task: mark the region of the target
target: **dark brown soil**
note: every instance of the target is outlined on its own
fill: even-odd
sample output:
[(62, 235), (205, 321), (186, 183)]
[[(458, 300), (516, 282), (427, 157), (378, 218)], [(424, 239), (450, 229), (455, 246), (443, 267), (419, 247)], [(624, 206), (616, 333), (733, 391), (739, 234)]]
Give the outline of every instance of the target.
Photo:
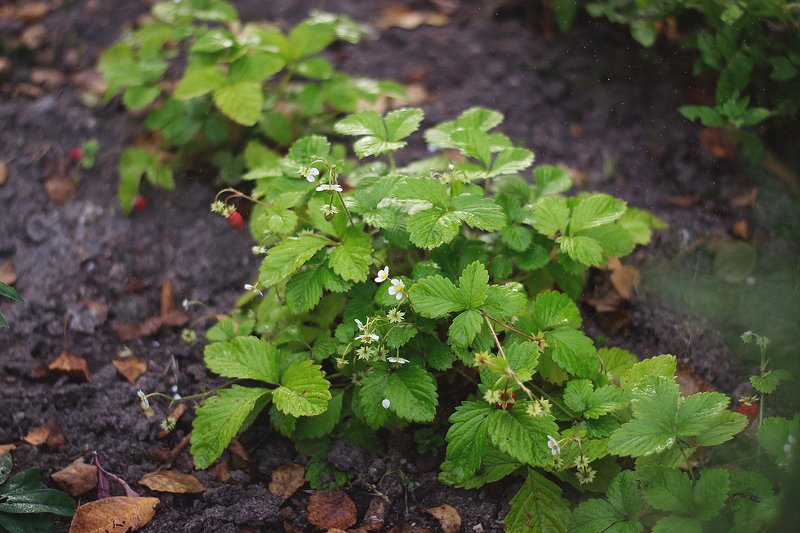
[[(228, 311), (258, 266), (245, 233), (236, 233), (207, 209), (215, 192), (212, 184), (184, 177), (171, 195), (148, 191), (150, 206), (145, 213), (125, 218), (116, 206), (116, 163), (119, 152), (140, 127), (118, 104), (91, 109), (79, 104), (77, 90), (69, 85), (36, 98), (0, 96), (0, 159), (8, 164), (9, 180), (0, 190), (0, 260), (11, 259), (19, 276), (16, 286), (27, 304), (2, 306), (13, 329), (0, 331), (0, 443), (16, 442), (32, 428), (55, 421), (68, 440), (55, 452), (22, 444), (14, 453), (16, 468), (39, 467), (46, 475), (96, 451), (105, 467), (133, 483), (161, 465), (148, 457), (153, 449), (175, 445), (190, 429), (191, 416), (183, 417), (174, 436), (162, 442), (155, 437), (157, 423), (146, 420), (137, 406), (136, 389), (167, 392), (174, 383), (185, 396), (215, 382), (202, 365), (202, 345), (184, 346), (176, 329), (127, 344), (134, 354), (147, 360), (150, 368), (134, 387), (122, 379), (110, 362), (122, 348), (112, 325), (140, 321), (158, 312), (160, 284), (171, 280), (178, 298), (205, 302), (215, 313)], [(536, 151), (540, 163), (562, 163), (585, 172), (584, 188), (608, 191), (661, 216), (670, 224), (643, 254), (660, 257), (673, 257), (689, 237), (728, 232), (736, 216), (725, 207), (729, 199), (740, 194), (733, 165), (720, 163), (698, 148), (697, 130), (679, 115), (676, 107), (686, 102), (689, 80), (680, 60), (666, 64), (650, 58), (621, 32), (582, 21), (568, 37), (537, 31), (542, 22), (514, 1), (494, 10), (477, 1), (464, 1), (447, 26), (407, 30), (390, 29), (356, 46), (338, 47), (333, 54), (339, 67), (348, 73), (406, 81), (420, 75), (432, 98), (424, 105), (428, 126), (477, 104), (496, 108), (507, 115), (503, 131)], [(459, 511), (466, 531), (498, 531), (517, 482), (470, 491), (452, 489), (436, 483), (436, 461), (416, 455), (410, 434), (382, 436), (385, 448), (367, 452), (343, 442), (335, 445), (328, 459), (357, 479), (348, 489), (362, 519), (372, 497), (370, 483), (389, 498), (385, 523), (439, 527), (423, 510), (447, 502)], [(158, 494), (163, 503), (146, 531), (282, 531), (284, 521), (305, 528), (308, 495), (302, 491), (283, 504), (265, 488), (276, 465), (308, 460), (283, 439), (263, 428), (248, 438), (253, 459), (247, 470), (234, 471), (228, 484), (219, 483), (209, 471), (196, 474), (210, 489), (200, 496)], [(681, 317), (655, 299), (641, 295), (631, 301), (627, 323), (608, 341), (646, 356), (671, 352), (691, 361), (696, 373), (730, 392), (741, 382), (724, 341), (700, 322)], [(37, 62), (69, 74), (95, 62), (99, 52), (149, 7), (146, 1), (76, 0), (46, 16), (50, 55), (18, 59), (5, 81), (26, 82)], [(81, 180), (74, 199), (60, 206), (49, 202), (43, 188), (54, 162), (92, 136), (102, 143), (97, 167), (80, 171)], [(68, 348), (88, 360), (92, 383), (79, 383), (66, 378), (50, 381), (33, 378), (34, 369), (62, 351), (62, 323), (69, 316)], [(238, 2), (245, 17), (294, 22), (319, 2), (283, 0), (266, 3), (250, 0)], [(326, 7), (372, 25), (388, 1), (329, 1)], [(668, 198), (700, 194), (704, 199), (689, 208), (676, 208)], [(589, 331), (608, 337), (587, 306)], [(189, 472), (191, 458), (184, 452), (175, 467)], [(127, 292), (133, 279), (148, 285), (140, 292)], [(20, 28), (4, 23), (0, 36), (18, 33)], [(400, 468), (416, 487), (412, 493), (397, 472)], [(107, 317), (92, 311), (98, 303), (108, 307)], [(201, 319), (206, 310), (193, 310), (191, 320)], [(195, 321), (199, 333), (209, 324)]]

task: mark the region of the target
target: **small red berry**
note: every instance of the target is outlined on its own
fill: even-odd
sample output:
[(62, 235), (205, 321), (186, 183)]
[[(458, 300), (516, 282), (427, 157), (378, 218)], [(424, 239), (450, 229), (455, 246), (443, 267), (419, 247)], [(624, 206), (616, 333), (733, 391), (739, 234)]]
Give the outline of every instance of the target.
[(73, 161), (80, 161), (83, 157), (83, 152), (81, 148), (74, 148), (70, 150), (69, 154), (69, 158)]
[(144, 212), (147, 208), (148, 204), (146, 198), (142, 195), (138, 195), (134, 203), (133, 208), (136, 212)]
[(755, 400), (751, 402), (741, 402), (736, 411), (746, 416), (751, 423), (758, 415), (758, 404)]
[(242, 230), (244, 226), (244, 222), (241, 214), (237, 211), (232, 211), (226, 219), (230, 226), (237, 230)]

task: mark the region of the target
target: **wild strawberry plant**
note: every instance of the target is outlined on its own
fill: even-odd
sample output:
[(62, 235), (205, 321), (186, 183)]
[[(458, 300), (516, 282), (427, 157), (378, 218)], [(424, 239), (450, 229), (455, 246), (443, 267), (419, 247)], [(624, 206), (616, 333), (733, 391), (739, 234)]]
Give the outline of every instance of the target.
[[(340, 113), (356, 111), (360, 103), (374, 101), (382, 94), (400, 95), (404, 90), (399, 84), (351, 77), (338, 72), (320, 53), (337, 41), (358, 42), (363, 32), (353, 20), (317, 11), (286, 33), (269, 23), (241, 23), (234, 7), (225, 0), (173, 0), (154, 4), (151, 20), (105, 51), (98, 66), (106, 81), (108, 97), (121, 94), (123, 104), (131, 111), (147, 110), (145, 125), (154, 137), (124, 151), (119, 164), (120, 183), (118, 194), (122, 209), (129, 214), (134, 208), (143, 178), (156, 187), (171, 190), (174, 186), (174, 171), (213, 167), (226, 185), (280, 174), (278, 154), (298, 138), (310, 133), (327, 131)], [(169, 70), (182, 72), (177, 82), (166, 78)]]

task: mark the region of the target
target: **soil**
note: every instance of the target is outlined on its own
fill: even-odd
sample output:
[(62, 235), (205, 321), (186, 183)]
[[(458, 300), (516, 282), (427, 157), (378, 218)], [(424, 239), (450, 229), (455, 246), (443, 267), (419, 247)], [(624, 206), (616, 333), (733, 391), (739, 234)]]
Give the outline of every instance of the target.
[[(0, 93), (0, 159), (8, 164), (9, 180), (0, 187), (0, 261), (12, 260), (26, 305), (2, 304), (12, 329), (0, 331), (0, 443), (16, 442), (32, 428), (53, 422), (66, 434), (66, 443), (54, 451), (21, 443), (14, 452), (15, 468), (40, 467), (46, 475), (96, 451), (104, 467), (132, 483), (162, 465), (149, 456), (154, 449), (174, 446), (191, 428), (191, 413), (183, 417), (172, 437), (156, 439), (158, 417), (147, 420), (138, 407), (136, 389), (194, 394), (217, 382), (203, 367), (201, 342), (187, 347), (175, 327), (126, 345), (149, 366), (135, 386), (123, 380), (110, 362), (122, 348), (113, 325), (139, 322), (158, 312), (160, 288), (165, 280), (173, 283), (177, 298), (205, 302), (209, 309), (194, 307), (188, 313), (199, 335), (208, 324), (205, 315), (229, 310), (258, 267), (246, 232), (238, 233), (208, 211), (215, 185), (183, 176), (172, 194), (145, 190), (150, 202), (146, 213), (123, 216), (116, 205), (116, 165), (119, 152), (140, 129), (140, 120), (125, 113), (117, 102), (92, 109), (81, 104), (77, 88), (68, 84), (32, 97)], [(339, 68), (351, 74), (423, 82), (430, 95), (424, 107), (427, 127), (476, 104), (492, 107), (505, 113), (504, 133), (535, 150), (539, 163), (564, 164), (580, 171), (583, 188), (610, 192), (663, 218), (669, 225), (640, 256), (674, 258), (689, 239), (728, 232), (736, 218), (727, 201), (742, 194), (734, 163), (717, 161), (698, 146), (698, 129), (676, 112), (688, 99), (689, 65), (678, 58), (664, 64), (630, 40), (624, 31), (581, 19), (568, 37), (552, 31), (525, 2), (462, 1), (446, 26), (377, 31), (361, 45), (336, 47), (332, 56)], [(355, 476), (347, 491), (363, 517), (376, 489), (388, 496), (385, 527), (406, 524), (437, 530), (438, 524), (424, 510), (447, 502), (459, 511), (465, 531), (502, 531), (502, 519), (518, 481), (470, 491), (453, 489), (436, 483), (436, 459), (416, 454), (410, 433), (382, 436), (383, 449), (366, 451), (345, 442), (335, 443), (328, 461)], [(265, 488), (275, 466), (309, 459), (283, 438), (267, 432), (247, 439), (252, 457), (248, 469), (232, 471), (229, 483), (220, 483), (210, 471), (195, 473), (209, 489), (201, 496), (157, 494), (163, 503), (145, 532), (309, 530), (306, 511), (309, 495), (302, 490), (283, 504)], [(590, 306), (585, 306), (588, 331), (644, 356), (673, 352), (690, 362), (693, 371), (723, 391), (732, 391), (742, 380), (721, 337), (699, 321), (687, 319), (644, 292), (628, 302), (626, 323), (611, 336)], [(16, 60), (2, 82), (27, 83), (34, 67), (54, 68), (68, 76), (94, 64), (99, 53), (149, 8), (149, 1), (112, 2), (75, 0), (46, 15), (46, 51)], [(101, 141), (101, 154), (94, 169), (67, 172), (81, 177), (74, 197), (61, 205), (48, 200), (43, 185), (70, 149), (93, 137)], [(34, 378), (35, 369), (61, 353), (63, 321), (69, 316), (68, 349), (87, 359), (92, 382)], [(284, 25), (298, 20), (319, 2), (282, 0), (267, 3), (250, 0), (235, 2), (246, 19), (267, 17)], [(325, 7), (373, 26), (388, 2), (329, 1)], [(701, 196), (692, 206), (677, 208), (671, 198)], [(3, 20), (0, 36), (16, 35), (22, 28)], [(191, 471), (189, 454), (182, 453), (174, 468)]]

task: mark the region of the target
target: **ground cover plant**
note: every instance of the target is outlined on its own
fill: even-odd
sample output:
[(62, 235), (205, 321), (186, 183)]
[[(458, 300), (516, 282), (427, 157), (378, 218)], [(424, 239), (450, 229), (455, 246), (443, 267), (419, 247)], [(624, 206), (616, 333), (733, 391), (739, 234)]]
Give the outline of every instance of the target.
[[(18, 302), (22, 302), (22, 298), (19, 295), (14, 288), (0, 281), (0, 296)], [(8, 327), (7, 321), (4, 316), (0, 313), (0, 327)]]
[(800, 10), (796, 3), (771, 0), (712, 1), (674, 0), (645, 1), (623, 0), (597, 1), (553, 0), (553, 13), (559, 25), (564, 31), (571, 26), (578, 8), (582, 7), (593, 17), (603, 17), (613, 22), (629, 26), (633, 38), (645, 47), (653, 47), (659, 35), (671, 32), (682, 48), (691, 52), (694, 58), (693, 74), (712, 78), (716, 85), (713, 104), (682, 106), (680, 112), (690, 120), (699, 120), (704, 126), (729, 129), (753, 158), (759, 159), (764, 147), (753, 133), (755, 127), (774, 117), (785, 120), (795, 117), (800, 106)]
[(42, 487), (39, 471), (34, 469), (27, 470), (11, 475), (12, 469), (12, 457), (7, 454), (0, 456), (0, 531), (9, 533), (45, 532), (53, 530), (53, 525), (43, 514), (49, 513), (62, 516), (71, 516), (74, 512), (74, 502), (63, 492)]

